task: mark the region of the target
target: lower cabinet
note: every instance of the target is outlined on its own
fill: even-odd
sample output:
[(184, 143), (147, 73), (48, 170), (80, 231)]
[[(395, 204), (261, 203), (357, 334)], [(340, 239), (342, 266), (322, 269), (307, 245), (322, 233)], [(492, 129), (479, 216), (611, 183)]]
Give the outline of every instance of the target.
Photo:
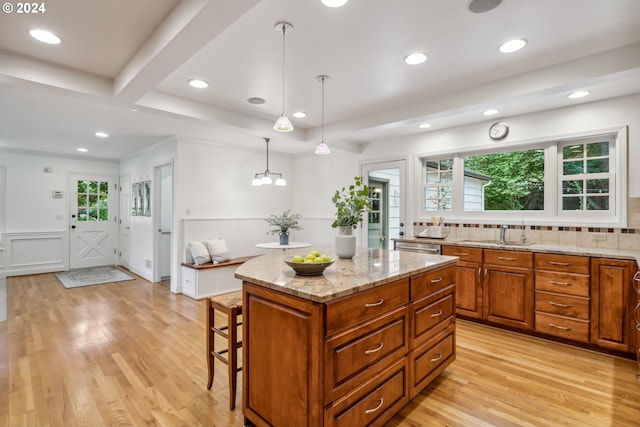
[(591, 342), (605, 348), (627, 352), (632, 352), (635, 340), (635, 326), (632, 315), (636, 300), (635, 296), (631, 292), (633, 288), (633, 275), (635, 271), (635, 263), (629, 261), (599, 258), (592, 258), (592, 267), (591, 282), (593, 294), (592, 321), (591, 333), (592, 337)]
[(481, 319), (483, 315), (483, 299), (482, 272), (483, 252), (483, 248), (473, 248), (446, 246), (442, 246), (441, 250), (443, 255), (456, 256), (460, 258), (456, 265), (456, 313), (471, 318)]
[(455, 358), (455, 266), (450, 266), (420, 274), (322, 304), (295, 297), (246, 282), (243, 286), (243, 372), (243, 411), (246, 418), (257, 426), (336, 427), (382, 426), (448, 366)]
[(640, 382), (640, 271), (637, 271), (634, 276), (633, 288), (634, 288), (637, 303), (634, 309), (633, 316), (634, 320), (635, 332), (636, 335), (635, 348), (638, 365), (638, 372), (636, 375), (636, 379)]
[(529, 330), (534, 329), (534, 291), (533, 268), (533, 253), (523, 252), (495, 250), (485, 250), (484, 273), (484, 319), (494, 323)]

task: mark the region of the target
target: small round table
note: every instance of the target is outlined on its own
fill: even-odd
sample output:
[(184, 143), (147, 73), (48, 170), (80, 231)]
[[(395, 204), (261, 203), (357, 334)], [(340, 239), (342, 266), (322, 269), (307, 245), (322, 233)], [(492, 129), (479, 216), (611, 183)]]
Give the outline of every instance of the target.
[(300, 242), (291, 242), (287, 245), (282, 245), (278, 242), (267, 242), (265, 243), (259, 243), (255, 245), (257, 248), (270, 249), (282, 249), (282, 250), (299, 248), (310, 247), (312, 243)]

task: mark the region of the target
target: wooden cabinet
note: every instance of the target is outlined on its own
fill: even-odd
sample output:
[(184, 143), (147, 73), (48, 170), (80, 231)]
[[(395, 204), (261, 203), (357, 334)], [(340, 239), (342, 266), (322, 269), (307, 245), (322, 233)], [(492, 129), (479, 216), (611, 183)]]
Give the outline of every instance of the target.
[(635, 344), (635, 348), (638, 365), (638, 372), (636, 375), (636, 379), (640, 382), (640, 271), (637, 271), (634, 276), (633, 288), (634, 288), (637, 303), (634, 309), (633, 315), (635, 328), (636, 339)]
[(484, 249), (484, 318), (491, 322), (517, 328), (531, 330), (534, 326), (534, 292), (533, 269), (533, 254), (529, 252), (508, 251), (502, 250)]
[(593, 299), (591, 333), (591, 342), (603, 347), (626, 352), (633, 351), (632, 347), (635, 340), (634, 322), (632, 315), (636, 300), (635, 296), (632, 296), (632, 288), (633, 274), (635, 270), (635, 263), (629, 261), (599, 258), (592, 258), (592, 268), (591, 272)]
[(246, 418), (258, 426), (335, 427), (382, 426), (455, 359), (455, 266), (450, 266), (393, 282), (322, 304), (275, 291), (245, 281), (243, 288), (244, 350), (243, 409)]
[(535, 331), (543, 333), (586, 343), (590, 342), (590, 258), (581, 256), (535, 253)]
[(472, 248), (448, 246), (442, 246), (441, 250), (443, 255), (458, 256), (459, 260), (456, 264), (456, 313), (467, 317), (479, 319), (483, 317), (483, 289), (481, 277), (482, 277), (483, 248)]

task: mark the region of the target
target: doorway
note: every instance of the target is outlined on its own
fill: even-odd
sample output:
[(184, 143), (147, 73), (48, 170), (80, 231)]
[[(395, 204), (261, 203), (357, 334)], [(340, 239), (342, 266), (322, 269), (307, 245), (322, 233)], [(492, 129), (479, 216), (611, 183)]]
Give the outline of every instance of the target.
[(393, 249), (393, 239), (404, 236), (405, 216), (405, 160), (392, 161), (366, 164), (361, 166), (363, 176), (367, 184), (372, 189), (370, 194), (372, 209), (366, 217), (367, 226), (363, 227), (367, 232), (366, 240), (369, 247), (388, 249)]
[(154, 243), (153, 282), (161, 282), (165, 283), (170, 282), (172, 274), (172, 232), (173, 182), (172, 177), (173, 165), (170, 163), (154, 167), (154, 170), (153, 211), (157, 213), (154, 216), (154, 229), (158, 231), (155, 234)]
[(75, 174), (70, 176), (70, 200), (69, 269), (93, 267), (115, 264), (115, 242), (117, 230), (116, 223), (116, 211), (117, 185), (113, 176), (99, 176), (84, 174)]

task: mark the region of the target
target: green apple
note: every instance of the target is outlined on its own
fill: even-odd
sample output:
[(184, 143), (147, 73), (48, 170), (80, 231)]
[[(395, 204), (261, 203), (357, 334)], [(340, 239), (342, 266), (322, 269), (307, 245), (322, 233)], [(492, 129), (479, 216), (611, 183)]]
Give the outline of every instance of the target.
[(294, 255), (291, 260), (292, 262), (297, 263), (303, 263), (305, 259), (303, 256), (299, 255)]

